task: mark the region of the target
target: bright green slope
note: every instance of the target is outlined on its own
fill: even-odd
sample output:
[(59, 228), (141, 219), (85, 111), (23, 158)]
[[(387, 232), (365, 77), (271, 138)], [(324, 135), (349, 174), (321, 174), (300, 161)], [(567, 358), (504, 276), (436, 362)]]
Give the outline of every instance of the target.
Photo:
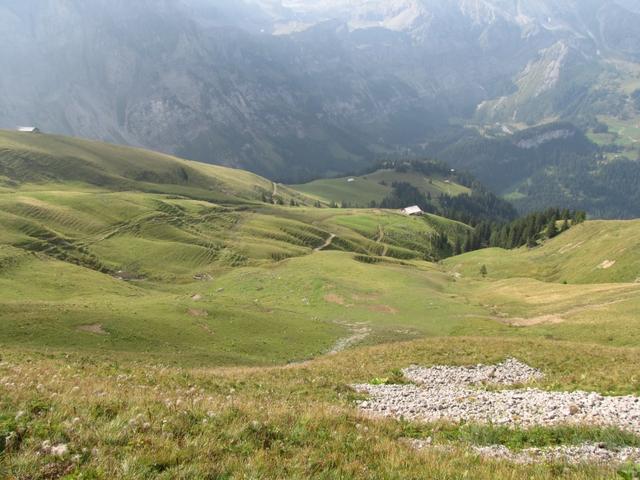
[[(245, 171), (189, 161), (150, 151), (67, 137), (39, 134), (26, 134), (0, 130), (0, 187), (11, 188), (24, 183), (34, 184), (69, 183), (86, 184), (112, 190), (134, 190), (148, 192), (158, 192), (214, 201), (251, 201), (260, 200), (263, 194), (273, 194), (273, 182)], [(288, 201), (295, 193), (278, 185), (277, 192), (283, 200)]]
[[(472, 304), (483, 306), (488, 311), (487, 318), (508, 326), (510, 335), (540, 336), (552, 339), (633, 347), (640, 346), (640, 221), (590, 221), (575, 227), (537, 248), (513, 250), (489, 249), (470, 253), (445, 260), (444, 266), (457, 281), (468, 288), (465, 294)], [(482, 265), (486, 266), (488, 274), (484, 279), (480, 273)]]
[(491, 278), (527, 277), (549, 282), (588, 283), (634, 282), (640, 281), (640, 220), (632, 221), (590, 221), (572, 228), (567, 232), (537, 248), (508, 251), (499, 249), (490, 249), (477, 251), (447, 260), (447, 266), (466, 277), (478, 277), (481, 266), (486, 264)]
[(380, 170), (373, 173), (356, 177), (347, 177), (332, 179), (320, 179), (306, 184), (291, 186), (295, 189), (321, 201), (329, 203), (334, 202), (338, 203), (347, 202), (351, 205), (367, 206), (373, 201), (378, 203), (391, 194), (393, 182), (403, 182), (410, 183), (426, 195), (430, 194), (436, 199), (441, 193), (453, 196), (471, 192), (468, 188), (450, 181), (440, 176), (429, 177), (416, 172), (403, 173), (392, 170)]
[[(271, 182), (246, 172), (194, 163), (150, 152), (61, 137), (1, 133), (0, 170), (5, 181), (0, 193), (0, 316), (3, 332), (0, 343), (39, 349), (115, 352), (215, 364), (288, 362), (308, 358), (349, 342), (360, 322), (369, 322), (359, 341), (378, 342), (391, 338), (411, 338), (429, 334), (452, 333), (472, 322), (459, 320), (476, 309), (449, 300), (443, 292), (450, 279), (421, 261), (434, 254), (431, 242), (437, 234), (447, 234), (452, 241), (469, 230), (467, 226), (434, 216), (411, 218), (385, 210), (359, 210), (280, 206), (259, 202)], [(445, 325), (423, 314), (434, 307), (454, 311), (460, 318)], [(277, 185), (279, 198), (305, 200), (303, 195)]]
[[(355, 344), (446, 335), (537, 336), (634, 346), (640, 339), (625, 330), (636, 325), (640, 285), (629, 283), (638, 279), (640, 228), (639, 222), (587, 222), (534, 250), (483, 250), (447, 260), (442, 268), (424, 261), (434, 254), (432, 242), (438, 233), (452, 240), (465, 234), (469, 227), (432, 215), (412, 219), (391, 211), (278, 206), (256, 200), (270, 182), (244, 172), (197, 164), (142, 151), (57, 137), (7, 135), (0, 159), (6, 186), (0, 191), (0, 316), (3, 328), (2, 345), (38, 349), (91, 351), (136, 356), (142, 354), (163, 359), (208, 364), (255, 364), (297, 361)], [(183, 184), (172, 176), (164, 183), (137, 183), (135, 169), (151, 170), (158, 161), (157, 178), (184, 167), (221, 182), (204, 198), (195, 173)], [(96, 171), (109, 178), (102, 184), (88, 173)], [(483, 280), (479, 273), (481, 264), (487, 265), (489, 276)]]
[[(451, 258), (440, 264), (428, 263), (436, 233), (452, 239), (465, 234), (469, 227), (434, 216), (409, 218), (390, 211), (277, 206), (259, 202), (272, 183), (244, 172), (205, 166), (146, 152), (55, 137), (5, 135), (0, 153), (0, 379), (0, 446), (0, 478), (422, 478), (427, 471), (441, 478), (586, 479), (618, 477), (610, 466), (515, 465), (469, 455), (469, 445), (503, 444), (521, 447), (604, 441), (619, 446), (640, 444), (634, 436), (592, 426), (513, 430), (491, 425), (420, 424), (368, 418), (357, 411), (349, 385), (384, 378), (397, 381), (399, 369), (412, 365), (492, 363), (513, 356), (545, 371), (542, 388), (566, 390), (586, 389), (608, 394), (640, 393), (636, 364), (640, 354), (640, 222), (587, 222), (532, 250), (485, 250)], [(64, 442), (79, 461), (41, 454), (43, 441)], [(429, 438), (440, 448), (420, 453), (407, 444), (406, 437)], [(277, 186), (278, 193), (306, 202), (302, 194)], [(20, 432), (20, 445), (8, 445), (9, 432)], [(199, 368), (266, 364), (270, 368)], [(487, 265), (487, 278), (480, 276), (480, 266)]]
[(91, 270), (8, 247), (0, 247), (0, 270), (0, 320), (3, 330), (1, 343), (36, 349), (91, 351), (106, 353), (116, 351), (122, 354), (147, 354), (165, 359), (210, 364), (256, 363), (297, 361), (330, 351), (340, 340), (353, 336), (361, 329), (365, 343), (469, 332), (490, 323), (482, 319), (482, 310), (447, 292), (453, 279), (426, 264), (405, 265), (385, 264), (372, 265), (354, 260), (352, 253), (323, 252), (261, 267), (239, 267), (205, 281), (176, 284), (146, 281), (127, 282)]

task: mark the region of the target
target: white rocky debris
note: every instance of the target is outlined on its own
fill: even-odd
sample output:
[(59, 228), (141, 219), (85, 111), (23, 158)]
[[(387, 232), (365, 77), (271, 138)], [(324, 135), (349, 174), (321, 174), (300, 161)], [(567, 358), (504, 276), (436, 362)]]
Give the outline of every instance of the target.
[[(474, 453), (482, 457), (499, 460), (506, 460), (514, 463), (525, 464), (544, 462), (555, 462), (576, 464), (585, 463), (620, 464), (640, 462), (640, 448), (626, 447), (614, 449), (608, 449), (604, 444), (584, 444), (580, 445), (572, 445), (543, 448), (529, 448), (518, 451), (513, 451), (502, 445), (480, 446), (471, 447)], [(444, 448), (431, 445), (429, 441), (412, 439), (409, 444), (418, 449), (430, 448), (435, 449)]]
[(456, 422), (472, 422), (517, 427), (550, 426), (573, 424), (584, 424), (601, 427), (614, 427), (640, 434), (640, 398), (633, 396), (605, 397), (596, 393), (583, 391), (567, 392), (551, 392), (533, 388), (509, 390), (488, 390), (480, 384), (507, 385), (522, 384), (542, 377), (542, 373), (516, 360), (511, 359), (495, 366), (419, 368), (411, 367), (403, 371), (406, 377), (417, 384), (395, 385), (355, 385), (354, 389), (371, 397), (358, 403), (363, 411), (375, 415), (429, 422), (444, 420)]
[(497, 365), (478, 365), (470, 367), (437, 366), (428, 368), (413, 366), (403, 370), (405, 377), (412, 382), (428, 387), (458, 385), (463, 386), (487, 383), (498, 385), (508, 385), (523, 384), (535, 380), (542, 379), (544, 376), (542, 372), (514, 359), (510, 358)]

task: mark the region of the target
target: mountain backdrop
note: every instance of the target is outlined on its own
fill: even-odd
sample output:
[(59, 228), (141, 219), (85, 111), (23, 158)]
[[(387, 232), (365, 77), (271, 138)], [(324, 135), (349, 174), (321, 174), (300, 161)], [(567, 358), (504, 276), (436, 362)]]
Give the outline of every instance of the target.
[[(637, 163), (640, 133), (640, 4), (633, 0), (135, 0), (3, 0), (0, 11), (0, 129), (33, 124), (46, 131), (146, 147), (197, 160), (247, 169), (277, 180), (294, 182), (363, 169), (380, 158), (435, 156), (474, 172), (499, 193), (513, 199), (523, 210), (567, 200), (571, 207), (586, 207), (595, 215), (624, 217), (640, 214), (610, 195), (627, 191), (616, 182), (640, 177)], [(565, 170), (578, 161), (581, 179), (568, 185)], [(563, 153), (551, 159), (536, 150), (550, 146)], [(507, 150), (507, 172), (492, 170)], [(540, 135), (539, 127), (552, 133)], [(542, 197), (538, 185), (546, 185)]]

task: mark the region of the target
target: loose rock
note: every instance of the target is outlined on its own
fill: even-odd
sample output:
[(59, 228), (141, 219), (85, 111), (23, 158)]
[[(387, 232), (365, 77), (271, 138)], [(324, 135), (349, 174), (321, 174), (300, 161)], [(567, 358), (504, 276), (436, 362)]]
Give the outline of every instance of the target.
[(599, 427), (616, 427), (640, 435), (640, 398), (633, 396), (607, 397), (591, 392), (551, 392), (533, 388), (495, 391), (482, 388), (482, 384), (503, 385), (521, 384), (543, 377), (541, 372), (513, 359), (494, 366), (420, 368), (413, 366), (403, 371), (405, 377), (418, 384), (396, 385), (354, 385), (356, 391), (369, 394), (370, 398), (358, 405), (364, 411), (377, 416), (401, 418), (418, 421), (433, 422), (444, 420), (456, 422), (472, 422), (517, 427), (550, 426), (583, 424)]
[[(502, 445), (480, 446), (471, 447), (473, 452), (481, 457), (498, 460), (505, 460), (513, 463), (524, 464), (547, 462), (578, 464), (582, 463), (623, 464), (640, 462), (640, 448), (627, 447), (614, 449), (608, 449), (605, 445), (593, 444), (584, 444), (542, 448), (530, 448), (519, 451), (513, 451)], [(443, 450), (447, 447), (439, 446), (432, 446), (430, 441), (410, 439), (410, 444), (417, 449), (439, 449)]]

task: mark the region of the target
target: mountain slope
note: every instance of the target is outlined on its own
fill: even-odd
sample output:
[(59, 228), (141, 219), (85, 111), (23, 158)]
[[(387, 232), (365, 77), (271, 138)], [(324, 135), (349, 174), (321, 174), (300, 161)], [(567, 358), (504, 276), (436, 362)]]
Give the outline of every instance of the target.
[[(385, 256), (401, 259), (436, 258), (445, 255), (457, 237), (465, 234), (469, 227), (434, 216), (410, 219), (394, 211), (367, 211), (305, 207), (316, 201), (299, 192), (244, 171), (192, 162), (148, 151), (65, 137), (0, 132), (0, 174), (4, 187), (0, 189), (2, 241), (15, 247), (48, 255), (112, 274), (119, 271), (135, 277), (193, 276), (221, 266), (268, 262), (310, 254), (334, 235), (335, 239), (325, 246), (366, 256)], [(403, 224), (405, 235), (393, 235), (392, 230)], [(447, 235), (447, 247), (437, 246), (441, 235)], [(379, 239), (380, 230), (388, 230), (385, 239)]]
[(441, 193), (454, 196), (465, 193), (471, 193), (470, 189), (451, 180), (450, 176), (439, 173), (429, 176), (409, 168), (400, 172), (393, 168), (378, 170), (369, 174), (331, 179), (322, 179), (300, 185), (291, 186), (296, 190), (317, 198), (323, 201), (340, 203), (344, 202), (349, 205), (365, 207), (374, 202), (378, 204), (392, 193), (394, 182), (404, 182), (412, 184), (424, 194), (437, 198)]
[[(207, 200), (233, 202), (259, 201), (263, 195), (273, 193), (274, 186), (273, 182), (245, 171), (200, 163), (149, 151), (68, 137), (0, 131), (0, 181), (3, 177), (5, 184), (19, 186), (24, 184), (80, 182), (111, 190), (134, 190), (180, 194), (193, 198)], [(287, 201), (295, 194), (282, 186), (278, 191), (282, 199)], [(303, 196), (297, 195), (302, 202)]]
[(48, 131), (144, 146), (205, 162), (237, 166), (280, 180), (298, 183), (314, 177), (359, 170), (381, 155), (420, 154), (424, 146), (440, 138), (450, 123), (536, 123), (555, 118), (587, 121), (598, 115), (637, 117), (639, 110), (632, 108), (629, 71), (618, 62), (638, 65), (637, 8), (630, 2), (607, 0), (588, 1), (410, 0), (345, 2), (285, 1), (210, 2), (202, 0), (125, 1), (57, 2), (53, 0), (36, 0), (27, 6), (19, 0), (6, 0), (0, 8), (0, 59), (6, 67), (0, 76), (1, 128), (33, 123)]
[[(308, 197), (247, 172), (192, 162), (148, 151), (58, 136), (4, 132), (0, 134), (0, 297), (0, 322), (3, 328), (2, 345), (20, 343), (28, 336), (30, 346), (69, 350), (184, 359), (194, 363), (251, 364), (297, 361), (329, 351), (361, 321), (372, 322), (367, 334), (375, 344), (394, 336), (398, 327), (407, 331), (397, 338), (412, 338), (437, 332), (450, 332), (464, 322), (421, 321), (417, 312), (435, 303), (456, 311), (468, 311), (465, 305), (450, 301), (442, 291), (450, 279), (423, 260), (436, 260), (450, 254), (452, 246), (469, 232), (469, 226), (432, 215), (412, 219), (395, 211), (315, 208), (301, 205)], [(394, 297), (410, 281), (410, 305), (405, 302), (407, 294)], [(349, 309), (349, 322), (340, 321), (344, 309)], [(365, 272), (381, 272), (379, 278)]]
[[(567, 465), (536, 455), (531, 464), (478, 456), (483, 449), (575, 448), (608, 456), (640, 446), (635, 414), (640, 386), (637, 370), (640, 346), (640, 270), (640, 222), (585, 222), (531, 250), (484, 250), (434, 263), (444, 245), (469, 234), (469, 226), (431, 215), (413, 219), (388, 210), (315, 208), (255, 200), (256, 189), (271, 183), (246, 172), (196, 164), (160, 154), (59, 137), (7, 134), (0, 144), (0, 332), (0, 477), (17, 478), (337, 478), (424, 478), (426, 472), (439, 478), (583, 479), (617, 477), (621, 467), (608, 461)], [(408, 367), (494, 365), (509, 358), (517, 376), (539, 371), (528, 390), (510, 391), (511, 385), (477, 385), (459, 394), (469, 399), (454, 404), (469, 419), (428, 418), (373, 417), (363, 409), (368, 401), (353, 385), (371, 384), (385, 390), (407, 392), (387, 408), (405, 404), (451, 402), (450, 388), (423, 390), (402, 372)], [(551, 402), (550, 415), (534, 425), (540, 405), (531, 398), (567, 398), (567, 405)], [(477, 370), (441, 368), (455, 383)], [(498, 417), (492, 414), (495, 401), (505, 404)], [(522, 146), (536, 145), (535, 139), (519, 137)], [(514, 407), (532, 414), (510, 417)], [(425, 442), (430, 448), (419, 451), (412, 442)]]
[(458, 168), (468, 170), (491, 189), (509, 200), (521, 211), (526, 212), (543, 209), (550, 205), (585, 210), (594, 218), (635, 218), (640, 216), (636, 184), (640, 179), (640, 164), (629, 153), (595, 144), (580, 129), (566, 122), (554, 122), (542, 126), (509, 133), (502, 131), (489, 135), (470, 130), (466, 130), (450, 142), (431, 146), (429, 154), (441, 159)]
[(640, 283), (640, 221), (590, 221), (572, 228), (558, 237), (537, 248), (508, 251), (493, 249), (482, 250), (446, 260), (447, 265), (465, 276), (478, 276), (482, 264), (486, 265), (492, 278), (510, 279), (528, 277), (548, 282), (559, 282), (566, 281), (572, 284)]

